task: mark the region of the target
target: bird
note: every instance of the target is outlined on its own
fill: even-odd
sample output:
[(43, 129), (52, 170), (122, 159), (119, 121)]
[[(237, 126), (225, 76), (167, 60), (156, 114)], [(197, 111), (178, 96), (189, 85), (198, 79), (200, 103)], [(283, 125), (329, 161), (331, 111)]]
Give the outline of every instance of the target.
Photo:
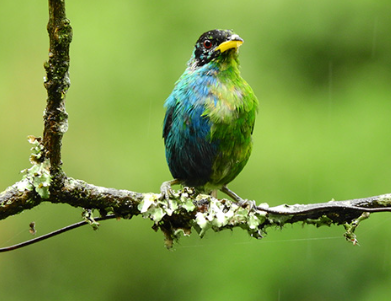
[(216, 196), (218, 190), (222, 191), (242, 206), (246, 202), (226, 186), (242, 171), (248, 160), (252, 150), (252, 137), (258, 105), (258, 100), (249, 84), (242, 78), (239, 69), (239, 48), (245, 41), (231, 30), (214, 29), (203, 33), (197, 41), (186, 69), (175, 84), (173, 91), (166, 100), (164, 106), (166, 110), (163, 125), (163, 135), (167, 164), (174, 179), (163, 183), (161, 187), (161, 198), (169, 199), (173, 194), (172, 185), (179, 184), (188, 187), (192, 187), (199, 193), (204, 193)]

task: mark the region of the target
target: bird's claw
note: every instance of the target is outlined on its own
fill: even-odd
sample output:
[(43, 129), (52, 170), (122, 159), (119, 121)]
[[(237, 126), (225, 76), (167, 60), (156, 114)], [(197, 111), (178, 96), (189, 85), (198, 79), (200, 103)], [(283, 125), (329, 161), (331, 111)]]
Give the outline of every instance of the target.
[(239, 203), (237, 204), (241, 207), (244, 207), (242, 208), (248, 207), (248, 210), (251, 211), (256, 208), (257, 208), (256, 202), (252, 200), (245, 200), (241, 199), (243, 200)]
[(171, 186), (179, 183), (180, 182), (176, 179), (173, 180), (164, 182), (163, 182), (160, 188), (161, 194), (159, 198), (161, 200), (165, 199), (167, 201), (174, 197), (174, 192)]
[(233, 199), (238, 206), (243, 208), (248, 207), (249, 211), (250, 211), (257, 207), (255, 201), (247, 200), (245, 200), (240, 197), (234, 192), (231, 190), (230, 190), (226, 185), (222, 187), (221, 190), (223, 192)]

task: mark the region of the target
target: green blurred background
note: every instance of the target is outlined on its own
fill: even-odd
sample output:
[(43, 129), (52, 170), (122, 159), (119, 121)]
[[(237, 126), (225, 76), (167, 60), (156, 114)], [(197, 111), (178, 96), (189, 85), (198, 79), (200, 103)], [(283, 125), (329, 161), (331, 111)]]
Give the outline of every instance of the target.
[[(248, 165), (230, 187), (241, 196), (270, 204), (325, 202), (333, 198), (340, 200), (390, 193), (391, 139), (391, 1), (367, 0), (345, 1), (332, 0), (206, 1), (133, 1), (127, 0), (99, 1), (67, 1), (67, 14), (75, 31), (71, 49), (71, 86), (67, 98), (70, 127), (63, 140), (63, 168), (68, 175), (94, 184), (143, 192), (158, 192), (160, 184), (171, 177), (166, 165), (161, 130), (164, 113), (163, 104), (184, 69), (195, 42), (202, 32), (216, 28), (234, 29), (246, 42), (241, 48), (242, 74), (256, 92), (261, 104), (254, 134), (254, 149)], [(173, 251), (164, 249), (162, 234), (151, 229), (152, 222), (139, 217), (129, 220), (102, 222), (98, 231), (85, 227), (20, 250), (0, 255), (0, 294), (2, 300), (355, 300), (389, 300), (391, 289), (391, 219), (388, 213), (373, 215), (357, 229), (360, 246), (352, 246), (343, 239), (343, 227), (318, 228), (298, 225), (270, 230), (264, 240), (256, 241), (240, 230), (209, 233), (201, 240), (195, 232), (190, 238), (182, 238)], [(48, 17), (46, 1), (2, 1), (0, 12), (0, 191), (22, 178), (19, 170), (29, 167), (29, 145), (26, 139), (28, 135), (41, 135), (46, 93), (43, 87), (43, 64), (47, 57), (48, 42), (46, 27)], [(80, 220), (81, 209), (45, 203), (34, 209), (0, 222), (0, 247), (29, 239), (28, 224), (35, 220), (39, 235)]]

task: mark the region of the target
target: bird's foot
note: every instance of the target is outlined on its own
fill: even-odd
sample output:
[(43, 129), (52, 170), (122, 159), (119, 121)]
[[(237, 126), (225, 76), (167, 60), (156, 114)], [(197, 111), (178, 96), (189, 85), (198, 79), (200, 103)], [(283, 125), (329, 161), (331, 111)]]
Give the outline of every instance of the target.
[(178, 184), (181, 182), (177, 179), (174, 179), (169, 181), (163, 182), (160, 188), (161, 194), (159, 198), (161, 200), (166, 199), (167, 201), (171, 198), (174, 197), (174, 191), (173, 191), (171, 186), (174, 185)]
[(244, 208), (245, 207), (249, 207), (249, 210), (251, 210), (256, 207), (256, 205), (255, 201), (248, 200), (244, 200), (231, 190), (225, 185), (220, 189), (220, 190), (227, 195), (233, 199), (237, 205)]

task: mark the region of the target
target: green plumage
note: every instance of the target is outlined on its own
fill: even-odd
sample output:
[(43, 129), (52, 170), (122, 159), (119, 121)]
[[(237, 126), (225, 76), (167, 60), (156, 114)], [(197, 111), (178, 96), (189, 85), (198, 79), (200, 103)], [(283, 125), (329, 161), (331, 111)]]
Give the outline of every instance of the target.
[(240, 75), (238, 56), (238, 47), (244, 42), (239, 36), (228, 30), (214, 30), (203, 34), (196, 43), (195, 49), (184, 73), (176, 84), (173, 91), (166, 101), (165, 106), (167, 110), (164, 122), (163, 136), (165, 141), (167, 162), (174, 178), (183, 185), (196, 187), (199, 191), (208, 192), (214, 189), (221, 189), (238, 175), (248, 161), (252, 148), (252, 135), (258, 102), (251, 88)]

